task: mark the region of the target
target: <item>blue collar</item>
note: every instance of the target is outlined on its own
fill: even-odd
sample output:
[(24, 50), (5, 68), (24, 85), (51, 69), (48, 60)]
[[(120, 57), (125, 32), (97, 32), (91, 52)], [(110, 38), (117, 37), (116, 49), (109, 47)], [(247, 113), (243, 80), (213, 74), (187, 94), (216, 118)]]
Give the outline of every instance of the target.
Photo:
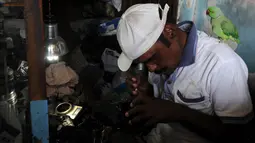
[(178, 27), (183, 31), (187, 32), (188, 34), (186, 45), (185, 45), (183, 53), (179, 67), (189, 66), (195, 62), (196, 50), (198, 36), (197, 38), (197, 30), (195, 24), (191, 21), (183, 21), (178, 24)]

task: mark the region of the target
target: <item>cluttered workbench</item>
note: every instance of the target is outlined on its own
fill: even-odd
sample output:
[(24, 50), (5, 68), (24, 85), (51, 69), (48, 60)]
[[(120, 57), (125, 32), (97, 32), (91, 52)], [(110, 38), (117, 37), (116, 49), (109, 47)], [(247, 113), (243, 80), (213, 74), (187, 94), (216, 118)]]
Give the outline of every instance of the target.
[[(46, 96), (44, 100), (35, 100), (30, 102), (29, 91), (28, 77), (29, 69), (29, 62), (20, 59), (16, 57), (9, 57), (16, 52), (14, 47), (12, 50), (5, 50), (11, 47), (6, 46), (2, 50), (3, 63), (8, 70), (8, 76), (6, 77), (8, 81), (8, 96), (3, 99), (1, 103), (5, 103), (6, 108), (2, 107), (2, 114), (8, 128), (7, 130), (14, 126), (13, 131), (10, 133), (13, 138), (8, 140), (13, 140), (18, 137), (23, 136), (23, 142), (30, 141), (29, 135), (33, 136), (35, 140), (49, 138), (49, 142), (66, 142), (71, 143), (80, 142), (85, 139), (88, 142), (118, 142), (124, 138), (128, 142), (133, 142), (136, 136), (141, 136), (143, 132), (139, 128), (135, 129), (128, 124), (128, 119), (123, 115), (129, 108), (130, 98), (130, 94), (125, 85), (125, 81), (126, 75), (117, 69), (114, 64), (117, 59), (117, 52), (110, 49), (105, 49), (101, 57), (102, 62), (98, 63), (94, 62), (90, 63), (86, 60), (88, 64), (76, 65), (72, 65), (66, 61), (49, 63), (45, 69), (45, 82)], [(76, 59), (80, 57), (80, 61), (85, 60), (82, 51), (79, 49), (83, 46), (79, 46), (70, 54), (75, 54)], [(79, 68), (79, 66), (84, 66), (84, 68)], [(2, 138), (7, 138), (4, 134)], [(29, 131), (32, 125), (32, 131)], [(1, 43), (6, 43), (6, 40)]]
[[(3, 143), (22, 143), (39, 142), (46, 143), (50, 142), (55, 143), (73, 143), (85, 141), (89, 143), (96, 143), (135, 142), (139, 140), (143, 142), (142, 136), (147, 133), (150, 129), (130, 126), (124, 114), (129, 108), (130, 98), (130, 94), (125, 85), (125, 81), (126, 77), (125, 73), (120, 72), (117, 66), (117, 59), (121, 50), (116, 39), (116, 30), (121, 13), (133, 4), (147, 2), (138, 0), (134, 1), (106, 0), (75, 2), (63, 1), (39, 0), (13, 1), (1, 1), (0, 30), (0, 64), (1, 68), (0, 77), (1, 96), (0, 105), (1, 112), (0, 129), (0, 142)], [(60, 2), (66, 10), (56, 9)], [(159, 2), (157, 1), (147, 1), (150, 2)]]

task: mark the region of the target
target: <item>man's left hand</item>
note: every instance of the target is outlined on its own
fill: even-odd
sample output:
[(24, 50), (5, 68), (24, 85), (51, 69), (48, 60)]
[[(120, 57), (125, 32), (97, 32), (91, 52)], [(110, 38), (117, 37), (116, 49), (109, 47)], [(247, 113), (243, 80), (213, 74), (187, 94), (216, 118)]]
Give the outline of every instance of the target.
[(159, 99), (153, 98), (146, 96), (137, 96), (132, 102), (130, 106), (132, 107), (132, 109), (128, 111), (125, 115), (131, 119), (129, 122), (131, 124), (144, 123), (145, 126), (151, 126), (156, 124), (157, 123), (166, 123), (171, 121), (175, 121), (179, 119), (180, 117), (180, 105), (170, 101)]

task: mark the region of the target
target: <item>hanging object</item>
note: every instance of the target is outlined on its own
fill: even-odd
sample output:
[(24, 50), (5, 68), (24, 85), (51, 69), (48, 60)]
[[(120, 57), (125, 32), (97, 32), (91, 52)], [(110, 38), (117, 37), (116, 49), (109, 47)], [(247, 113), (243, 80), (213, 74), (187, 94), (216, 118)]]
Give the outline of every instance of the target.
[(50, 0), (48, 0), (48, 2), (44, 7), (44, 15), (45, 33), (45, 41), (44, 45), (45, 49), (45, 58), (49, 63), (58, 62), (60, 57), (68, 53), (68, 49), (66, 43), (63, 38), (61, 38), (58, 34), (58, 27), (57, 22), (55, 16), (52, 12), (52, 1)]

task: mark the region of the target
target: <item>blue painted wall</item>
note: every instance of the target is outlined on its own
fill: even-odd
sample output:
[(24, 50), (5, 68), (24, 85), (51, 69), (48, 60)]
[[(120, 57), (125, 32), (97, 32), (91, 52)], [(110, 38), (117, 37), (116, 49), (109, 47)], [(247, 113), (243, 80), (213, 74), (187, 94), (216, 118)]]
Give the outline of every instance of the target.
[(219, 7), (223, 11), (224, 15), (232, 21), (236, 26), (238, 30), (241, 43), (237, 46), (236, 52), (243, 58), (246, 63), (248, 67), (250, 72), (255, 72), (255, 0), (179, 0), (179, 15), (178, 17), (179, 21), (187, 20), (191, 20), (195, 22), (198, 29), (203, 31), (212, 36), (216, 36), (211, 32), (210, 18), (206, 15), (206, 11), (209, 6), (215, 6)]

